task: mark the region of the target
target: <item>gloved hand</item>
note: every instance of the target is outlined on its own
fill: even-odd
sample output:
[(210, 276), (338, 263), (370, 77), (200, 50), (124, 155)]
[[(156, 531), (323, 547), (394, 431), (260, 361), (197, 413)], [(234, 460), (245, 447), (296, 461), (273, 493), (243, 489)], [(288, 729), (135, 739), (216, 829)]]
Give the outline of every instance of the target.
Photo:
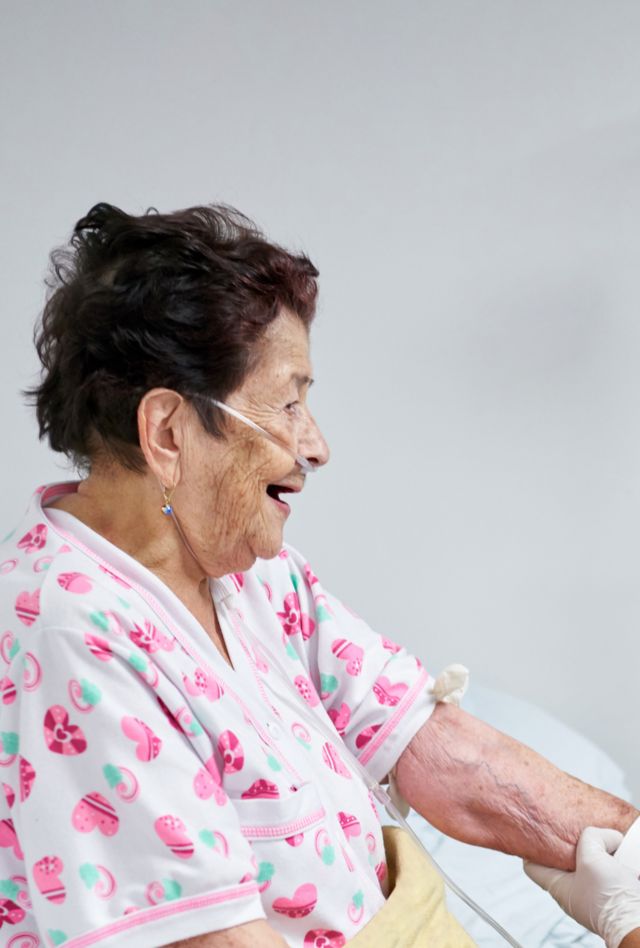
[(623, 840), (623, 834), (614, 830), (588, 827), (583, 832), (578, 843), (576, 855), (576, 871), (570, 873), (525, 861), (524, 870), (531, 879), (551, 894), (567, 914), (571, 915), (577, 922), (602, 937), (608, 948), (617, 948), (625, 936), (635, 929), (640, 928), (640, 881), (633, 870), (615, 860), (612, 855)]

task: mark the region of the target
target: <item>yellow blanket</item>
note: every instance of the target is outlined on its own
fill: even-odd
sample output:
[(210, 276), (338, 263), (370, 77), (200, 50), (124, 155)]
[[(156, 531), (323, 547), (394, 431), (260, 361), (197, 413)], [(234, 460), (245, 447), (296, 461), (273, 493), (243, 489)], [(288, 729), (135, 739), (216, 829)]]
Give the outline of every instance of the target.
[(360, 932), (346, 944), (346, 948), (474, 948), (475, 944), (447, 910), (444, 893), (444, 884), (439, 874), (429, 863), (409, 834), (399, 827), (382, 826), (389, 877), (389, 896), (385, 904)]

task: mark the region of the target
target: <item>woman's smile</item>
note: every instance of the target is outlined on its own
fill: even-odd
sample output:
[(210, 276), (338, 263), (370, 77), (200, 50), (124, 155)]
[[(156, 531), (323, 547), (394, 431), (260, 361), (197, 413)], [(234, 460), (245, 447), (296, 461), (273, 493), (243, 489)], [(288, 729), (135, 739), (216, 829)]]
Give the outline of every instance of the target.
[(295, 486), (289, 484), (282, 483), (278, 484), (270, 484), (267, 488), (267, 493), (270, 499), (281, 512), (287, 516), (291, 513), (291, 509), (288, 503), (282, 499), (282, 495), (290, 493), (298, 493), (302, 490), (304, 483)]

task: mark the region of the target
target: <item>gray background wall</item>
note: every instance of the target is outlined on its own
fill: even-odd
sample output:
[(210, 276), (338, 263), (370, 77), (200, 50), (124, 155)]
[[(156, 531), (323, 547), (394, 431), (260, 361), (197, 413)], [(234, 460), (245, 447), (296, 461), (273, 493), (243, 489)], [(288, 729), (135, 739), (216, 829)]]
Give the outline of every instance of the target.
[(321, 269), (322, 303), (313, 339), (317, 382), (313, 404), (333, 447), (333, 461), (297, 501), (288, 539), (305, 550), (324, 582), (375, 625), (412, 647), (434, 672), (453, 659), (465, 662), (479, 681), (536, 701), (597, 741), (626, 768), (640, 796), (637, 699), (640, 674), (640, 342), (638, 252), (640, 214), (640, 4), (623, 0), (364, 2), (110, 0), (5, 2), (0, 33), (2, 153), (0, 157), (2, 321), (0, 380), (5, 435), (0, 520), (8, 530), (38, 483), (71, 476), (36, 437), (35, 422), (16, 394), (36, 370), (30, 330), (41, 303), (47, 253), (95, 201), (108, 200), (134, 212), (224, 199), (253, 216), (272, 237), (309, 253)]

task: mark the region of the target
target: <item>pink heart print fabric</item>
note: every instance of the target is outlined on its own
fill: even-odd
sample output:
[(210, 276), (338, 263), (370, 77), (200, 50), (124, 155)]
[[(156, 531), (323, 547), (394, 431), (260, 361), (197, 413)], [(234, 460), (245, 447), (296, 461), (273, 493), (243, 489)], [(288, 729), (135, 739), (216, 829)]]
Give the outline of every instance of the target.
[[(210, 580), (211, 594), (231, 660), (231, 667), (190, 612), (157, 576), (69, 514), (46, 505), (78, 487), (72, 482), (37, 488), (20, 523), (0, 547), (0, 946), (157, 946), (265, 918), (292, 947), (343, 947), (382, 907), (389, 890), (380, 824), (373, 798), (344, 751), (347, 746), (378, 780), (385, 777), (433, 710), (432, 680), (420, 661), (393, 640), (379, 634), (324, 589), (304, 557), (288, 545), (273, 560), (258, 560), (249, 571)], [(269, 650), (277, 655), (282, 671), (271, 661)], [(313, 724), (322, 721), (334, 739)]]

